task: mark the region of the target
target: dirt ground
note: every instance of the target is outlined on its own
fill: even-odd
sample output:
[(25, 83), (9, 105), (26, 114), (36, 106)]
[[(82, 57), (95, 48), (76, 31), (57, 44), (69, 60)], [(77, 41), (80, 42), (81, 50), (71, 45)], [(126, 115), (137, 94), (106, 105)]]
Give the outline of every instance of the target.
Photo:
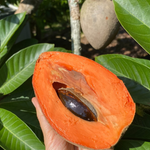
[[(82, 46), (81, 55), (82, 55), (91, 59), (93, 59), (97, 56), (104, 54), (122, 54), (133, 57), (138, 58), (143, 58), (150, 59), (150, 57), (147, 53), (132, 37), (121, 27), (120, 28), (120, 29), (114, 40), (106, 47), (100, 50), (95, 50), (89, 43), (84, 35), (81, 36), (81, 48)], [(65, 31), (58, 35), (59, 34), (55, 34), (49, 39), (47, 39), (47, 42), (56, 44), (55, 45), (55, 47), (61, 47), (65, 48), (69, 50), (71, 49), (70, 31), (71, 30), (67, 30)]]

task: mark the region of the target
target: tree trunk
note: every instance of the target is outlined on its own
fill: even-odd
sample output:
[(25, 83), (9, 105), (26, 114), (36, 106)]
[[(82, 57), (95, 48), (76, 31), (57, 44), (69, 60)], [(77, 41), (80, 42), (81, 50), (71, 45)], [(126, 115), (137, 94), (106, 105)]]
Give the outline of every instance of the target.
[(81, 51), (80, 36), (80, 17), (79, 4), (79, 0), (68, 0), (69, 7), (70, 11), (70, 16), (71, 32), (72, 48), (73, 53), (79, 55), (81, 54), (80, 49)]
[(15, 13), (15, 14), (25, 12), (28, 14), (31, 14), (34, 10), (38, 9), (37, 8), (43, 0), (21, 0), (20, 5), (19, 3), (19, 7)]

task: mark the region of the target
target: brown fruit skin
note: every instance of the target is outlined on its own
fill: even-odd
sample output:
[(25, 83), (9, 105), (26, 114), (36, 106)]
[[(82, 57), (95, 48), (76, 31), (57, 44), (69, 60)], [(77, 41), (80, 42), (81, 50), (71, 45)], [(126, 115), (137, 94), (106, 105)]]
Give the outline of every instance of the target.
[(90, 44), (96, 49), (100, 49), (105, 47), (113, 40), (117, 33), (119, 29), (120, 24), (119, 23), (115, 13), (114, 6), (112, 0), (86, 0), (83, 4), (81, 10), (80, 17), (81, 27), (84, 34)]

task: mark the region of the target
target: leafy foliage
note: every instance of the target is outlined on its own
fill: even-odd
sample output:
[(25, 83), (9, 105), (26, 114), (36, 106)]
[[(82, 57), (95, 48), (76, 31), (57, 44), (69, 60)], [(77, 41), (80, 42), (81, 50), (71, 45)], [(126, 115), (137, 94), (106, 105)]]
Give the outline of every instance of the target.
[[(11, 150), (18, 149), (44, 149), (43, 140), (43, 136), (38, 121), (36, 117), (35, 110), (31, 102), (31, 98), (35, 95), (31, 83), (35, 62), (40, 54), (45, 51), (58, 51), (71, 52), (61, 48), (54, 48), (53, 44), (38, 44), (35, 39), (24, 40), (15, 45), (15, 41), (26, 20), (26, 16), (23, 12), (22, 14), (17, 14), (6, 18), (0, 21), (0, 74), (0, 146), (5, 149)], [(137, 105), (137, 111), (133, 122), (122, 138), (115, 147), (115, 150), (147, 150), (150, 146), (150, 98), (150, 81), (149, 77), (150, 71), (150, 62), (149, 60), (133, 58), (127, 56), (114, 54), (116, 55), (104, 55), (96, 57), (96, 61), (117, 75), (125, 84), (134, 100)], [(116, 14), (121, 24), (132, 37), (150, 54), (150, 23), (149, 19), (150, 7), (150, 2), (147, 0), (113, 0), (115, 8)], [(39, 29), (43, 29), (46, 25), (53, 26), (53, 24), (58, 23), (62, 25), (69, 21), (69, 13), (67, 0), (61, 1), (57, 0), (53, 1), (44, 0), (37, 12), (32, 17), (32, 21), (37, 25)], [(18, 4), (18, 0), (8, 0), (6, 1)]]
[(35, 63), (39, 55), (40, 54), (45, 51), (47, 51), (53, 49), (53, 45), (45, 44), (39, 44), (28, 47), (16, 53), (6, 61), (4, 65), (1, 67), (0, 72), (2, 72), (5, 74), (1, 74), (0, 77), (1, 77), (0, 84), (1, 88), (0, 89), (0, 93), (2, 93), (4, 95), (11, 93), (13, 91), (17, 88), (33, 74), (33, 70), (34, 70)]
[[(114, 54), (115, 55), (103, 55), (96, 58), (96, 61), (101, 64), (114, 73), (122, 79), (128, 88), (133, 98), (136, 103), (140, 103), (148, 105), (150, 105), (149, 103), (150, 97), (149, 98), (150, 92), (150, 81), (149, 77), (150, 69), (150, 61), (148, 60), (133, 58), (127, 56)], [(142, 97), (142, 102), (141, 100)]]
[(7, 4), (7, 2), (10, 3), (15, 4), (19, 4), (21, 0), (4, 0), (4, 4)]
[(0, 117), (1, 119), (0, 124), (1, 128), (0, 132), (0, 136), (1, 142), (0, 140), (1, 147), (5, 148), (6, 149), (12, 149), (10, 150), (18, 149), (22, 149), (26, 150), (31, 149), (40, 150), (44, 150), (44, 146), (35, 135), (27, 126), (27, 125), (22, 122), (19, 118), (12, 113), (4, 109), (0, 108)]
[(12, 15), (0, 21), (0, 27), (1, 32), (0, 39), (1, 43), (0, 50), (0, 93), (0, 147), (10, 150), (19, 149), (29, 150), (32, 149), (40, 150), (45, 149), (43, 142), (43, 136), (36, 116), (35, 109), (31, 102), (32, 97), (34, 97), (34, 94), (32, 86), (32, 76), (34, 69), (35, 63), (41, 53), (54, 50), (57, 51), (63, 51), (67, 52), (67, 50), (60, 48), (54, 48), (54, 44), (37, 44), (37, 40), (32, 39), (24, 40), (19, 43), (15, 44), (15, 41), (23, 23), (26, 21), (26, 16), (25, 12), (20, 14)]
[(150, 1), (146, 0), (113, 0), (115, 7), (116, 13), (119, 20), (122, 25), (133, 38), (149, 53), (150, 53), (150, 23), (149, 19), (150, 7)]
[[(16, 39), (17, 36), (14, 35), (18, 34), (17, 35), (19, 34), (16, 32), (21, 26), (21, 25), (23, 22), (25, 18), (25, 13), (21, 14), (18, 14), (10, 17), (6, 17), (5, 19), (0, 20), (0, 28), (4, 30), (1, 30), (0, 39), (0, 45), (1, 43), (0, 50), (0, 66), (2, 62), (2, 60), (1, 59), (8, 53)], [(12, 39), (12, 36), (16, 36), (14, 37)]]
[[(113, 54), (114, 55), (109, 55), (97, 56), (96, 61), (117, 75), (121, 79), (123, 80), (130, 93), (137, 105), (136, 115), (133, 122), (125, 134), (119, 142), (115, 147), (115, 150), (120, 150), (118, 149), (127, 150), (145, 150), (149, 149), (150, 145), (150, 135), (149, 137), (150, 129), (150, 121), (149, 117), (150, 107), (150, 82), (149, 78), (150, 72), (150, 61), (148, 60), (128, 57), (128, 56)], [(150, 54), (150, 23), (148, 18), (150, 10), (150, 2), (147, 0), (113, 0), (115, 7), (116, 14), (121, 24), (132, 37)]]
[[(127, 131), (123, 138), (125, 139), (130, 138), (134, 139), (135, 140), (142, 140), (140, 141), (147, 139), (147, 141), (150, 141), (150, 135), (149, 137), (150, 131), (150, 118), (149, 120), (150, 115), (144, 111), (144, 108), (142, 113), (142, 110), (138, 115), (137, 113), (132, 124)], [(137, 111), (139, 109), (138, 107)]]
[(121, 150), (119, 149), (124, 150), (148, 150), (148, 149), (150, 146), (150, 142), (143, 141), (137, 140), (122, 140), (116, 145), (115, 150)]

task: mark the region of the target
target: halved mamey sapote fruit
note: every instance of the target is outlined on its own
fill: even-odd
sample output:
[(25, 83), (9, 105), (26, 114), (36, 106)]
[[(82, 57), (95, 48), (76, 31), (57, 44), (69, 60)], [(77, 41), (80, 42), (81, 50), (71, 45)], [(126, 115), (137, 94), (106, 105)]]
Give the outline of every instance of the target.
[(35, 94), (46, 117), (49, 122), (54, 129), (63, 137), (68, 141), (76, 145), (82, 146), (87, 148), (96, 149), (108, 149), (114, 146), (118, 141), (123, 133), (131, 123), (134, 117), (135, 113), (135, 105), (129, 93), (121, 80), (115, 75), (105, 68), (99, 64), (87, 58), (73, 54), (66, 53), (60, 52), (46, 52), (41, 54), (38, 60), (37, 60), (33, 77), (33, 85)]
[(112, 0), (86, 0), (83, 4), (81, 8), (81, 9), (80, 17), (81, 27), (85, 36), (90, 44), (96, 49), (100, 49), (106, 47), (115, 37), (119, 29), (119, 23), (115, 13), (113, 2)]

